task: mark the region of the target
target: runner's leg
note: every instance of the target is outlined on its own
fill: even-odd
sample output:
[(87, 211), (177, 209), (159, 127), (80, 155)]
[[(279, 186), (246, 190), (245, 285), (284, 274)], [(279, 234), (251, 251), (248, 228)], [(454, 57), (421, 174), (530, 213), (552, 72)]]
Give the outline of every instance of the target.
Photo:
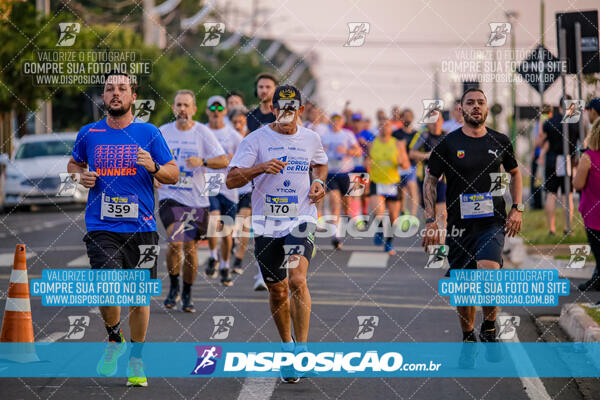
[(306, 281), (306, 275), (309, 263), (306, 257), (298, 255), (290, 256), (289, 262), (293, 262), (295, 257), (300, 259), (297, 267), (288, 270), (288, 275), (289, 285), (291, 293), (290, 310), (296, 341), (299, 343), (306, 343), (308, 339), (309, 324), (311, 311), (311, 298)]

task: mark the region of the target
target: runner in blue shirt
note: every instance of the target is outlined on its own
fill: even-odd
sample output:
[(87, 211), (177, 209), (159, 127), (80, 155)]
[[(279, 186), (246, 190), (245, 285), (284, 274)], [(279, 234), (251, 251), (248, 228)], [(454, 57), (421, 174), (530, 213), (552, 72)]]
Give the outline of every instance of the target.
[[(158, 237), (154, 212), (154, 197), (153, 178), (164, 184), (174, 184), (178, 180), (179, 172), (168, 147), (160, 132), (154, 125), (134, 119), (131, 109), (132, 104), (136, 97), (135, 84), (127, 74), (112, 72), (106, 75), (103, 98), (108, 114), (106, 118), (85, 126), (79, 131), (67, 169), (69, 173), (79, 174), (81, 184), (90, 189), (85, 216), (87, 234), (83, 237), (92, 269), (118, 269), (149, 268), (152, 278), (156, 278), (158, 253)], [(131, 331), (132, 348), (128, 371), (129, 375), (127, 386), (147, 386), (147, 380), (144, 373), (141, 352), (149, 321), (149, 306), (130, 307), (129, 323)], [(120, 306), (104, 306), (100, 309), (108, 334), (109, 342), (98, 365), (100, 375), (111, 376), (116, 373), (118, 358), (126, 352), (126, 345), (120, 325)]]

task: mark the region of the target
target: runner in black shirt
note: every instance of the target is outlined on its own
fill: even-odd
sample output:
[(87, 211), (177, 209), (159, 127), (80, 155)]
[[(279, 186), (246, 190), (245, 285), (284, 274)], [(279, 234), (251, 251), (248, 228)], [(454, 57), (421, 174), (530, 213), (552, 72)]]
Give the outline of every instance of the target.
[(277, 78), (269, 73), (261, 73), (256, 77), (255, 84), (255, 95), (260, 101), (260, 106), (248, 113), (247, 118), (247, 123), (248, 131), (251, 132), (263, 126), (275, 121), (275, 115), (270, 111), (269, 107), (272, 101), (273, 95), (278, 84)]
[[(538, 138), (538, 144), (543, 143), (547, 148), (545, 160), (545, 179), (544, 186), (547, 193), (545, 206), (546, 216), (549, 228), (549, 235), (555, 235), (555, 218), (556, 202), (558, 194), (558, 189), (560, 188), (563, 199), (562, 205), (566, 205), (565, 189), (564, 153), (563, 138), (563, 101), (561, 100), (559, 107), (559, 111), (556, 115), (544, 122), (542, 130)], [(568, 132), (569, 152), (573, 166), (576, 167), (576, 147), (579, 136), (579, 123), (567, 123)], [(572, 171), (568, 171), (569, 178), (571, 183), (571, 190), (568, 197), (571, 222), (573, 215), (573, 198)], [(566, 95), (566, 99), (571, 101), (571, 96)], [(569, 234), (565, 230), (564, 234)]]
[[(523, 206), (522, 201), (522, 180), (509, 138), (484, 126), (488, 112), (487, 99), (480, 89), (468, 89), (461, 100), (465, 124), (462, 129), (449, 133), (433, 151), (430, 157), (424, 183), (424, 198), (427, 227), (423, 240), (423, 246), (440, 244), (440, 234), (435, 218), (436, 184), (443, 174), (447, 180), (447, 190), (448, 230), (447, 243), (449, 247), (448, 261), (451, 269), (497, 269), (501, 267), (505, 231), (509, 238), (517, 235), (521, 228)], [(457, 307), (465, 343), (477, 341), (473, 330), (476, 313), (475, 306)], [(484, 320), (479, 335), (480, 341), (491, 342), (496, 341), (495, 323), (497, 308), (492, 306), (483, 306)], [(500, 165), (511, 175), (510, 192), (514, 203), (507, 218), (503, 196), (499, 193), (504, 184), (494, 187), (500, 172)]]

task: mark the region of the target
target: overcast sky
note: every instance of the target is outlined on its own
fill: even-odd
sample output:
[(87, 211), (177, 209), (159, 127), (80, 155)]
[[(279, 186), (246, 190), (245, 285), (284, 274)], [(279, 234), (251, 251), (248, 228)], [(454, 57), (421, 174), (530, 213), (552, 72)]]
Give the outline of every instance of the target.
[[(490, 22), (508, 22), (505, 13), (508, 9), (519, 12), (517, 22), (513, 24), (511, 34), (515, 35), (520, 59), (540, 41), (540, 2), (535, 0), (485, 1), (429, 1), (424, 0), (400, 1), (305, 0), (301, 1), (273, 0), (256, 1), (263, 13), (259, 22), (267, 22), (257, 33), (282, 40), (301, 54), (316, 53), (318, 60), (313, 69), (319, 80), (319, 99), (328, 112), (341, 109), (346, 100), (351, 100), (351, 108), (357, 108), (372, 117), (379, 107), (388, 111), (393, 104), (411, 107), (419, 114), (422, 107), (421, 100), (433, 97), (434, 67), (442, 68), (439, 77), (441, 99), (450, 100), (462, 91), (460, 84), (453, 84), (450, 68), (456, 70), (458, 61), (470, 61), (478, 58), (473, 49), (485, 52), (481, 57), (490, 57), (492, 48), (485, 46), (490, 36)], [(557, 57), (555, 13), (598, 9), (598, 0), (546, 0), (545, 5), (545, 44)], [(371, 28), (362, 47), (343, 47), (349, 33), (348, 22), (367, 22)], [(518, 83), (518, 104), (539, 104), (539, 95), (525, 83)], [(496, 88), (496, 99), (505, 107), (510, 104), (510, 83), (499, 83)], [(556, 82), (546, 93), (547, 101), (556, 102), (560, 96), (560, 82)], [(253, 1), (235, 2), (236, 6), (251, 11)], [(492, 103), (492, 83), (482, 83), (483, 87)], [(511, 48), (508, 40), (505, 45), (497, 48), (502, 52)], [(508, 55), (500, 54), (500, 63), (508, 60)], [(227, 0), (219, 0), (219, 6), (227, 5)], [(574, 89), (574, 83), (569, 81), (568, 88)]]

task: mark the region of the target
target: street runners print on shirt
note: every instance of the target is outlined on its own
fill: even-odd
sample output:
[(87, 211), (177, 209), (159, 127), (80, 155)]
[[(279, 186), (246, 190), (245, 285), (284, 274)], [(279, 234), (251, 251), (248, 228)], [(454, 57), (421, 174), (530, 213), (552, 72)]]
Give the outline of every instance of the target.
[(90, 171), (95, 171), (99, 174), (94, 187), (90, 189), (86, 209), (86, 227), (88, 231), (106, 230), (125, 233), (156, 231), (156, 225), (153, 215), (154, 206), (153, 177), (144, 167), (136, 164), (138, 148), (149, 152), (153, 160), (162, 166), (173, 159), (170, 151), (159, 130), (152, 124), (140, 122), (133, 123), (122, 129), (114, 129), (107, 125), (106, 118), (102, 120), (86, 125), (79, 132), (72, 153), (74, 161), (87, 163)]
[(275, 237), (281, 237), (286, 235), (303, 222), (311, 222), (316, 223), (317, 213), (315, 205), (311, 203), (308, 197), (311, 183), (309, 176), (310, 165), (318, 165), (327, 164), (327, 157), (324, 151), (318, 134), (299, 125), (296, 134), (289, 135), (281, 134), (273, 131), (269, 126), (265, 126), (245, 137), (231, 162), (230, 167), (248, 168), (273, 159), (278, 159), (288, 163), (279, 174), (262, 174), (254, 178), (255, 189), (252, 193), (252, 226), (256, 235)]

